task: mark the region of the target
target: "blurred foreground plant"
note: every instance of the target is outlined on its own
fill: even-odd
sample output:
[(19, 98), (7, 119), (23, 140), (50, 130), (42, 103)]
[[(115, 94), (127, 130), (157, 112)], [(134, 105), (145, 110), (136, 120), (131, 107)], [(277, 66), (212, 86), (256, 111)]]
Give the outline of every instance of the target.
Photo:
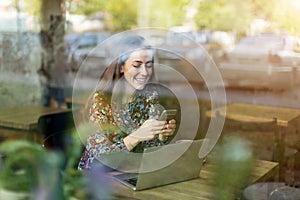
[(34, 199), (62, 199), (63, 194), (60, 187), (62, 179), (61, 179), (59, 171), (62, 167), (62, 158), (59, 153), (49, 152), (42, 148), (42, 146), (38, 144), (23, 140), (16, 140), (12, 141), (5, 141), (0, 146), (0, 153), (3, 159), (3, 163), (1, 167), (0, 176), (0, 189), (9, 192), (18, 194), (19, 193), (27, 194), (27, 198)]
[[(77, 165), (82, 152), (82, 144), (78, 135), (75, 131), (68, 135), (66, 141), (67, 148), (65, 152), (49, 150), (43, 147), (39, 144), (23, 140), (5, 141), (0, 144), (0, 154), (2, 158), (0, 161), (0, 197), (8, 200), (17, 199), (46, 200), (72, 200), (91, 199), (96, 200), (104, 198), (107, 199), (113, 199), (110, 193), (109, 182), (103, 175), (104, 172), (100, 165), (89, 171), (78, 171)], [(9, 196), (3, 196), (7, 194), (15, 194), (15, 197)], [(24, 194), (21, 198), (19, 194)]]
[(213, 182), (215, 190), (214, 192), (216, 200), (230, 200), (237, 199), (241, 193), (240, 193), (242, 189), (246, 186), (249, 181), (250, 176), (253, 169), (253, 162), (251, 150), (245, 141), (241, 139), (236, 136), (230, 136), (225, 138), (224, 138), (223, 142), (219, 144), (216, 148), (213, 154), (213, 162), (215, 163), (214, 176)]

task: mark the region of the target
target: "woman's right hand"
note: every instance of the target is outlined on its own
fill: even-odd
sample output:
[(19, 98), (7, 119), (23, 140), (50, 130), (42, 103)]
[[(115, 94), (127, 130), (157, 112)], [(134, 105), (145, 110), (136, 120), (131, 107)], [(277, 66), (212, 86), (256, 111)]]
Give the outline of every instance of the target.
[(153, 139), (155, 136), (156, 135), (161, 134), (165, 125), (168, 122), (164, 121), (161, 121), (153, 119), (148, 119), (143, 123), (141, 127), (140, 127), (135, 131), (130, 134), (126, 137), (124, 138), (124, 142), (128, 150), (131, 151), (139, 142), (146, 141)]
[(147, 141), (152, 139), (157, 135), (162, 133), (164, 127), (167, 122), (165, 121), (161, 121), (153, 119), (148, 119), (143, 123), (141, 127), (140, 127), (134, 132), (129, 135), (135, 138), (141, 142), (143, 141)]

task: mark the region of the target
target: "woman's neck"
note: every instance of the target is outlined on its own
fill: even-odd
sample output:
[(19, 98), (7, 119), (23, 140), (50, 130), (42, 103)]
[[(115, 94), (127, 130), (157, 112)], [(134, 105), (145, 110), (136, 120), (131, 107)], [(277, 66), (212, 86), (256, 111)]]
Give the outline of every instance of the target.
[(135, 93), (136, 89), (126, 81), (124, 81), (124, 90), (120, 92), (123, 92), (122, 99), (122, 103), (128, 103), (130, 100), (130, 96), (131, 98), (134, 93)]
[(134, 87), (133, 87), (125, 80), (121, 80), (117, 82), (113, 89), (113, 98), (115, 102), (122, 104), (127, 104), (130, 100), (130, 98), (135, 92), (136, 91)]

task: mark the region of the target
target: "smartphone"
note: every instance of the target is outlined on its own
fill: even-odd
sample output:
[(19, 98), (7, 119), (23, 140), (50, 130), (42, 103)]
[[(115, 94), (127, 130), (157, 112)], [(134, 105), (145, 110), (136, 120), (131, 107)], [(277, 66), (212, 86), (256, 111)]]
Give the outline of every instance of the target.
[(164, 110), (161, 114), (158, 120), (164, 121), (164, 120), (168, 121), (169, 120), (174, 119), (177, 112), (177, 109), (166, 109), (168, 110)]

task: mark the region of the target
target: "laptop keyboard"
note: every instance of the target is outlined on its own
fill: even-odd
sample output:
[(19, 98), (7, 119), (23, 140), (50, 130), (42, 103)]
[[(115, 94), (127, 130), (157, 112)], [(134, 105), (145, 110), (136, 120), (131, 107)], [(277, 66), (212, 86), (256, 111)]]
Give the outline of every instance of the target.
[(137, 182), (137, 178), (136, 177), (134, 178), (126, 179), (125, 181), (131, 184), (132, 185), (136, 186)]

